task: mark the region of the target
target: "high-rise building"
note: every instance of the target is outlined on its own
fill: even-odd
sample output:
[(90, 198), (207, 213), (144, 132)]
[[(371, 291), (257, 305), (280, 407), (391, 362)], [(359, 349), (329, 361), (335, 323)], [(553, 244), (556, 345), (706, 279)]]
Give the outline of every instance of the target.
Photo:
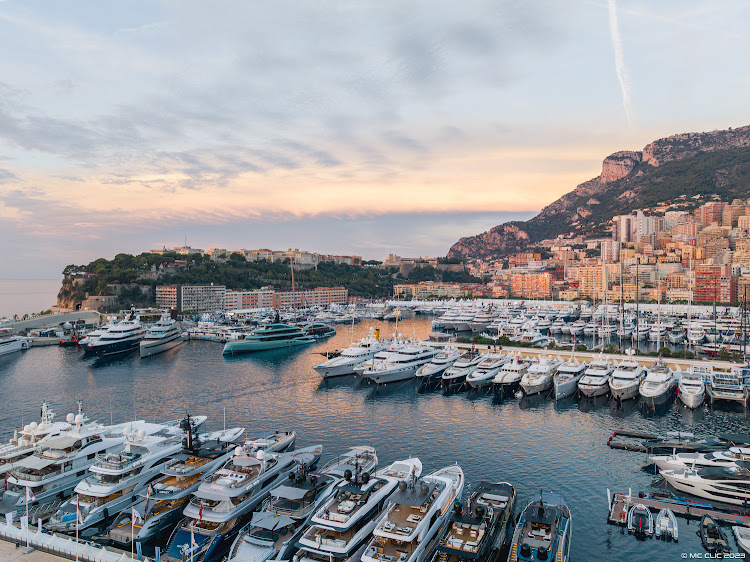
[(726, 265), (698, 265), (695, 269), (695, 291), (694, 300), (697, 302), (719, 302), (723, 303), (730, 302), (735, 302), (737, 299), (737, 278), (732, 276), (730, 266)]

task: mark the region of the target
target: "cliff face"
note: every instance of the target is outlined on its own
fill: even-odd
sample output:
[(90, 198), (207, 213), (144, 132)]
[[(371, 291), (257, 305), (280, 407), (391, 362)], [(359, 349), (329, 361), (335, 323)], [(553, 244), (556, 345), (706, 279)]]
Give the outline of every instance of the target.
[[(487, 258), (514, 251), (543, 238), (570, 232), (585, 233), (589, 221), (600, 216), (608, 210), (635, 208), (661, 180), (652, 178), (654, 170), (672, 162), (696, 158), (702, 155), (734, 149), (750, 149), (750, 125), (741, 128), (703, 133), (684, 133), (657, 140), (647, 145), (640, 151), (622, 151), (614, 153), (603, 160), (601, 175), (582, 183), (573, 190), (542, 209), (539, 215), (528, 221), (497, 226), (482, 234), (460, 239), (448, 252), (448, 257), (475, 258)], [(725, 187), (744, 174), (746, 161), (740, 158), (740, 164), (725, 168), (717, 167), (707, 179), (706, 189)], [(746, 186), (750, 192), (750, 183)]]

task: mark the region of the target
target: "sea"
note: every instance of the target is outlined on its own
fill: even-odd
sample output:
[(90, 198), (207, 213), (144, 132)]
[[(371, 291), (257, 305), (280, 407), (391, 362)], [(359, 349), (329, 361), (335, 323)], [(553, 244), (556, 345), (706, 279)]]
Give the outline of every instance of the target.
[(0, 318), (6, 317), (12, 319), (15, 314), (21, 317), (25, 314), (37, 313), (47, 310), (57, 302), (57, 294), (61, 285), (61, 279), (36, 279), (6, 280), (0, 279)]
[[(296, 430), (298, 447), (322, 443), (325, 460), (357, 444), (376, 446), (381, 466), (414, 455), (422, 460), (425, 474), (457, 462), (467, 477), (466, 495), (481, 480), (510, 482), (518, 491), (517, 514), (543, 490), (562, 494), (572, 511), (572, 561), (615, 560), (640, 561), (675, 560), (706, 555), (696, 534), (698, 522), (679, 519), (680, 542), (668, 543), (653, 539), (639, 540), (608, 522), (607, 492), (644, 492), (662, 490), (663, 484), (646, 465), (646, 454), (610, 449), (606, 440), (618, 429), (661, 434), (671, 430), (690, 431), (701, 437), (748, 430), (748, 414), (741, 406), (703, 407), (693, 412), (674, 402), (657, 410), (635, 400), (619, 406), (602, 398), (594, 402), (573, 399), (556, 403), (547, 397), (498, 400), (490, 394), (458, 393), (448, 395), (439, 390), (421, 391), (413, 380), (375, 388), (352, 375), (324, 382), (312, 367), (325, 359), (326, 353), (346, 346), (365, 335), (372, 325), (386, 337), (396, 330), (393, 322), (365, 321), (355, 326), (339, 326), (337, 335), (310, 346), (238, 356), (223, 356), (221, 343), (194, 340), (163, 354), (140, 360), (137, 353), (110, 359), (84, 358), (79, 348), (41, 347), (0, 357), (0, 431), (5, 439), (26, 423), (38, 420), (41, 402), (46, 399), (61, 419), (74, 410), (79, 398), (89, 418), (106, 423), (142, 419), (151, 421), (170, 420), (189, 414), (209, 416), (206, 429), (241, 426), (250, 432), (275, 429)], [(430, 321), (419, 317), (399, 323), (398, 332), (423, 338), (431, 331)]]

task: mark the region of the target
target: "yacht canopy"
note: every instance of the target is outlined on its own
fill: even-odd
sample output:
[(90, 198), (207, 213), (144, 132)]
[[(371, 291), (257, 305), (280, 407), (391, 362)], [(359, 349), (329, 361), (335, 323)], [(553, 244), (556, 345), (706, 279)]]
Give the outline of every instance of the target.
[(302, 499), (306, 494), (309, 490), (304, 489), (290, 486), (280, 485), (272, 491), (272, 495), (276, 497), (291, 500), (295, 500)]
[(51, 438), (44, 443), (45, 448), (54, 449), (65, 449), (73, 446), (80, 441), (81, 437), (78, 435), (62, 435), (55, 437)]
[(272, 531), (278, 528), (287, 526), (295, 523), (295, 520), (285, 515), (278, 515), (268, 512), (255, 512), (252, 516), (251, 525)]
[(33, 455), (23, 459), (18, 463), (18, 467), (26, 468), (34, 470), (40, 470), (57, 463), (57, 461), (55, 460), (44, 459)]

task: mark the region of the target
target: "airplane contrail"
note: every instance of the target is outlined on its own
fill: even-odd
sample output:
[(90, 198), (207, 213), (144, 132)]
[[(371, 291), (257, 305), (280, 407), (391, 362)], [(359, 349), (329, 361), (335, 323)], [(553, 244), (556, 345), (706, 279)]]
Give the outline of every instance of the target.
[(632, 108), (629, 91), (630, 88), (629, 81), (625, 67), (622, 47), (622, 43), (620, 35), (617, 14), (616, 0), (608, 0), (609, 12), (609, 23), (611, 39), (615, 57), (615, 63), (616, 71), (622, 94), (623, 106), (629, 126), (632, 126), (631, 113)]

